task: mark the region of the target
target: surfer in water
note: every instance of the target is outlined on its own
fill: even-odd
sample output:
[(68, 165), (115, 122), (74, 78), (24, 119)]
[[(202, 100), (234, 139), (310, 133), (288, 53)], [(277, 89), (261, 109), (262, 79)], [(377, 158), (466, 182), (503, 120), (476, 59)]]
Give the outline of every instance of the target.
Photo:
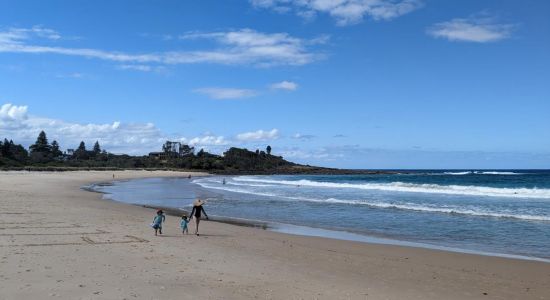
[(226, 183), (225, 177), (222, 181), (222, 184), (225, 185)]

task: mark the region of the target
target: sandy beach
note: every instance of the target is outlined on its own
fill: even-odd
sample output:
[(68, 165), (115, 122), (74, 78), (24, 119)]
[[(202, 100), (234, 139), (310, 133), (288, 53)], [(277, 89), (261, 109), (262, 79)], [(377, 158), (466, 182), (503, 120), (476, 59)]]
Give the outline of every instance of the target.
[[(155, 210), (104, 200), (100, 194), (81, 190), (82, 185), (112, 180), (113, 172), (80, 171), (76, 172), (0, 172), (0, 299), (309, 299), (550, 299), (550, 263), (457, 253), (425, 249), (289, 235), (259, 229), (213, 222), (201, 222), (201, 236), (181, 236), (178, 217), (167, 216), (163, 236), (155, 237), (149, 225)], [(117, 180), (134, 178), (189, 175), (183, 172), (145, 171), (114, 171)]]

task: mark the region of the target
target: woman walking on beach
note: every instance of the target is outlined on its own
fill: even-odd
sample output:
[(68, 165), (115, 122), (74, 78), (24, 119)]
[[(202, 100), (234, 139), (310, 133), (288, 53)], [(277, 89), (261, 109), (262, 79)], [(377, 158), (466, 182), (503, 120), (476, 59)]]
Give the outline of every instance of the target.
[(190, 215), (191, 218), (195, 218), (196, 227), (195, 232), (196, 235), (199, 236), (199, 231), (198, 233), (200, 220), (203, 212), (207, 220), (209, 218), (208, 217), (203, 207), (204, 201), (200, 200), (202, 199), (197, 199), (193, 204), (193, 208)]

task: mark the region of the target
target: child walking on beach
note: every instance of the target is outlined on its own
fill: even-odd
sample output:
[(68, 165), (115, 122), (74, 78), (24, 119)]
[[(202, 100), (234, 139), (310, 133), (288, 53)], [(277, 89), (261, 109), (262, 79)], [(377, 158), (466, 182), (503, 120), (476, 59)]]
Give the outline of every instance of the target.
[(189, 221), (187, 217), (188, 216), (183, 215), (180, 224), (180, 226), (182, 230), (182, 234), (188, 234), (188, 225)]
[(155, 230), (155, 237), (157, 234), (157, 232), (162, 235), (162, 224), (165, 220), (165, 216), (162, 210), (158, 210), (157, 213), (158, 214), (154, 217), (153, 222), (151, 225)]

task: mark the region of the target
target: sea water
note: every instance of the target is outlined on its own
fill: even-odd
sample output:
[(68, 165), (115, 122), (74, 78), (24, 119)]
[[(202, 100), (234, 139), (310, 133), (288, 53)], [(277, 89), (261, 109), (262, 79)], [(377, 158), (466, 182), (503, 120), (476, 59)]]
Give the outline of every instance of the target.
[(288, 228), (316, 228), (320, 232), (331, 232), (331, 237), (345, 236), (361, 236), (415, 243), (479, 252), (496, 253), (550, 259), (550, 171), (545, 170), (467, 171), (423, 171), (400, 171), (392, 174), (362, 175), (285, 175), (263, 176), (214, 176), (191, 179), (181, 178), (157, 178), (118, 182), (111, 186), (100, 186), (95, 189), (108, 193), (111, 199), (131, 203), (188, 208), (196, 196), (207, 199), (206, 212), (212, 215), (267, 221), (279, 224), (288, 224)]

